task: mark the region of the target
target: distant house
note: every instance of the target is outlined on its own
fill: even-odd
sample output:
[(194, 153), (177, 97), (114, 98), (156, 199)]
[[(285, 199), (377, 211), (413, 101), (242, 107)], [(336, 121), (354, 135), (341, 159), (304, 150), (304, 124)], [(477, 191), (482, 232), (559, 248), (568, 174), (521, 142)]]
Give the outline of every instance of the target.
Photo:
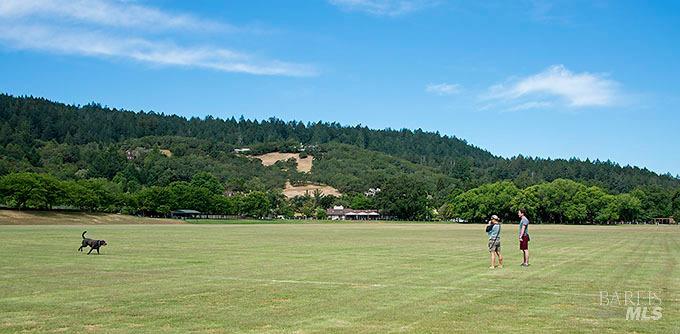
[(376, 196), (377, 194), (381, 192), (381, 189), (379, 188), (371, 188), (367, 190), (369, 191), (364, 192), (365, 196), (370, 197)]
[(172, 218), (184, 219), (191, 218), (195, 218), (200, 217), (201, 213), (201, 212), (195, 210), (183, 209), (181, 210), (177, 210), (172, 212), (171, 215)]
[(326, 213), (328, 218), (332, 220), (376, 220), (381, 218), (381, 215), (378, 210), (358, 210), (349, 208), (345, 208), (342, 206), (335, 206), (335, 207), (327, 209)]
[(238, 148), (234, 149), (234, 152), (237, 153), (246, 153), (251, 151), (251, 149), (249, 148)]

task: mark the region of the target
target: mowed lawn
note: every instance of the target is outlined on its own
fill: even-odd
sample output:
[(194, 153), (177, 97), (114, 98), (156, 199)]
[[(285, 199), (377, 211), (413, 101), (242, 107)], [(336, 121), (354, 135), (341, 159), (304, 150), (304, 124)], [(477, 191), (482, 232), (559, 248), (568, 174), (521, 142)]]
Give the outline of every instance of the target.
[[(680, 226), (581, 226), (531, 225), (531, 267), (521, 269), (515, 224), (504, 224), (502, 244), (506, 268), (489, 270), (485, 234), (482, 225), (373, 224), (249, 225), (126, 225), (68, 226), (0, 226), (0, 332), (76, 332), (125, 333), (129, 332), (298, 333), (452, 333), (642, 332), (647, 333), (680, 333)], [(623, 292), (654, 292), (662, 302), (663, 313), (661, 320), (627, 321)], [(85, 228), (91, 238), (103, 238), (109, 243), (99, 256), (76, 252)], [(601, 291), (621, 294), (621, 306), (600, 304)], [(640, 299), (641, 306), (651, 307), (646, 299)]]

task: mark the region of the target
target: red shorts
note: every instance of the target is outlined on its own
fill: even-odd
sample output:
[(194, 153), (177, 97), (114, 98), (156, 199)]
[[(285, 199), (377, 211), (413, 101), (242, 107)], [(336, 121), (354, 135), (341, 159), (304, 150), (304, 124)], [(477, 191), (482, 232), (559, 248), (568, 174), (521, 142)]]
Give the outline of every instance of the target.
[(529, 239), (528, 235), (523, 235), (525, 236), (522, 236), (519, 246), (520, 250), (528, 250), (528, 245)]

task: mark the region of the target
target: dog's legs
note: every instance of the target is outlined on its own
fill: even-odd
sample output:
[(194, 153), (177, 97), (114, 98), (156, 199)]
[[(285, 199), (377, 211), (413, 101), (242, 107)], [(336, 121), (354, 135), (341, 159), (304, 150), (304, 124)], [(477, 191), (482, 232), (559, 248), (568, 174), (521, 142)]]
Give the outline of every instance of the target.
[(82, 250), (83, 246), (82, 246), (77, 250), (81, 252), (82, 252)]
[(95, 249), (97, 250), (97, 254), (99, 255), (100, 254), (99, 249), (100, 248)]
[(90, 248), (89, 253), (88, 251), (87, 255), (91, 255), (90, 254), (94, 249), (95, 248)]

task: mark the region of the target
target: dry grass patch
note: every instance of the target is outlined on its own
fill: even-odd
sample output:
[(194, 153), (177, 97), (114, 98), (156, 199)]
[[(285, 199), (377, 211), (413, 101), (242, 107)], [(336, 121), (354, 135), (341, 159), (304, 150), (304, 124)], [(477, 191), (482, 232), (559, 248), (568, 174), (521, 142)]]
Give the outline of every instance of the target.
[(181, 220), (138, 217), (120, 214), (92, 213), (72, 212), (34, 211), (5, 210), (0, 210), (0, 225), (66, 225), (71, 224), (84, 225), (105, 224), (178, 224), (183, 223)]
[(315, 185), (293, 186), (290, 182), (286, 182), (286, 184), (283, 193), (288, 198), (292, 198), (298, 196), (303, 196), (306, 194), (313, 195), (315, 190), (319, 190), (324, 195), (330, 195), (338, 197), (342, 194), (336, 189), (330, 186), (326, 185)]
[(289, 153), (271, 152), (273, 153), (262, 154), (264, 155), (252, 156), (262, 161), (262, 165), (269, 166), (274, 165), (278, 161), (285, 161), (292, 158), (296, 160), (297, 164), (297, 169), (299, 172), (303, 172), (307, 173), (311, 171), (313, 163), (313, 157), (309, 156), (306, 158), (300, 158), (300, 153)]

